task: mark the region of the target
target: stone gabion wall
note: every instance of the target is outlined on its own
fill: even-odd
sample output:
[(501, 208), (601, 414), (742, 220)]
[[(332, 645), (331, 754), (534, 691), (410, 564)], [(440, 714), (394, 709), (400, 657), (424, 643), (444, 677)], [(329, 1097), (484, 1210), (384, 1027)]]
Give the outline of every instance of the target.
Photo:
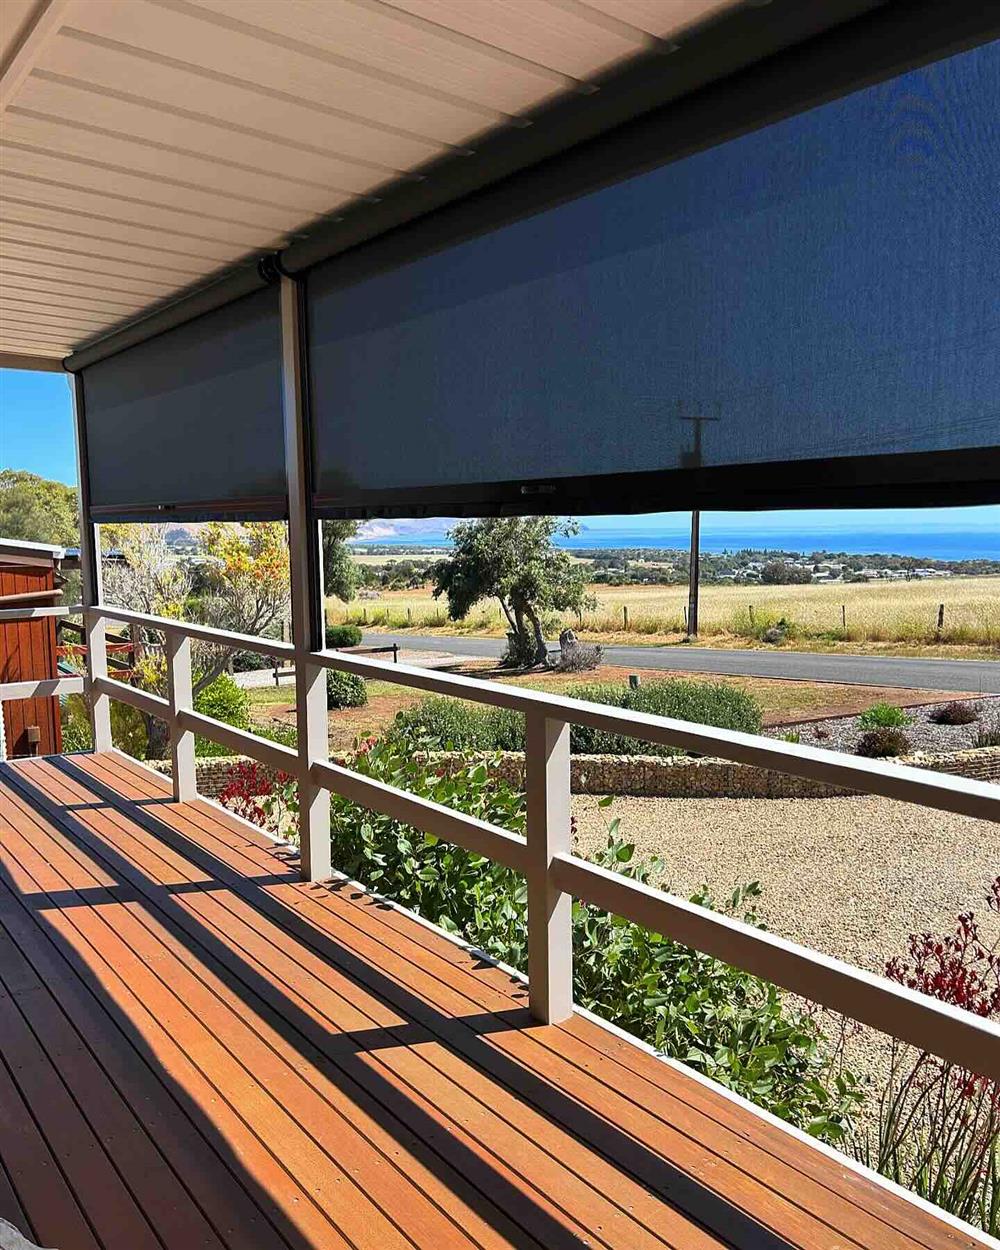
[[(760, 798), (827, 798), (853, 793), (840, 787), (790, 776), (771, 770), (710, 758), (630, 756), (574, 756), (571, 760), (571, 788), (573, 793), (653, 797)], [(900, 758), (895, 762), (985, 781), (1000, 782), (1000, 746), (937, 754), (923, 753)], [(228, 780), (229, 769), (242, 757), (209, 757), (196, 761), (198, 792), (216, 799)], [(522, 753), (502, 753), (494, 766), (498, 776), (517, 788), (524, 785), (524, 758)], [(459, 763), (464, 756), (444, 752), (429, 757), (446, 767)], [(150, 762), (150, 766), (169, 775), (170, 761)]]

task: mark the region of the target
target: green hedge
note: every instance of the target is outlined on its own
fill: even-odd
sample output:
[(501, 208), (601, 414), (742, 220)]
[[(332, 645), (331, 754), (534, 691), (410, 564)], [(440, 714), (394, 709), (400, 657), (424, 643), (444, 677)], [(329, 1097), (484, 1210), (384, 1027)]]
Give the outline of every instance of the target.
[(351, 707), (364, 706), (368, 701), (367, 687), (364, 679), (359, 676), (335, 670), (327, 670), (326, 676), (327, 684), (327, 705), (329, 709), (340, 709)]
[[(193, 701), (194, 710), (241, 730), (250, 730), (251, 726), (249, 695), (227, 674), (223, 673), (196, 695)], [(224, 756), (232, 754), (232, 749), (199, 736), (195, 740), (195, 751), (198, 756)]]
[[(750, 695), (726, 685), (678, 680), (668, 680), (644, 683), (637, 690), (618, 683), (587, 683), (566, 687), (565, 695), (581, 700), (750, 733), (759, 733), (762, 725), (762, 708)], [(411, 709), (398, 713), (389, 735), (392, 740), (419, 738), (434, 749), (523, 751), (524, 747), (524, 726), (522, 714), (504, 709), (481, 706), (433, 695)], [(571, 752), (578, 754), (653, 755), (667, 756), (682, 753), (676, 748), (663, 746), (574, 724), (571, 728)]]
[(358, 626), (344, 623), (327, 627), (325, 633), (325, 644), (328, 649), (359, 646), (362, 640), (362, 631)]

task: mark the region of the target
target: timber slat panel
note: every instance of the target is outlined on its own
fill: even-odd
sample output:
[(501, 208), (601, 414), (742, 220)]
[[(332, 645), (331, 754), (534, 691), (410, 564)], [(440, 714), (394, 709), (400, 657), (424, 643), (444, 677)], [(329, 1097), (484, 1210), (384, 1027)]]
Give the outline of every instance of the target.
[(552, 1247), (556, 1250), (712, 1250), (723, 1245), (775, 1250), (952, 1250), (983, 1245), (581, 1017), (555, 1028), (530, 1023), (523, 985), (417, 922), (346, 885), (304, 886), (288, 851), (208, 803), (174, 804), (163, 779), (116, 753), (0, 765), (0, 1213), (41, 1242), (64, 1250), (152, 1246), (258, 1250)]

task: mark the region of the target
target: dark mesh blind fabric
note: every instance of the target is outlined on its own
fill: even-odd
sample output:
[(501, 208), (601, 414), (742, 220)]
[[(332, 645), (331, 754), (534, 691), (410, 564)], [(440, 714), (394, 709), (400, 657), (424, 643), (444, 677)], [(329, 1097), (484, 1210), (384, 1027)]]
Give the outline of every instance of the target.
[(186, 519), (246, 516), (280, 517), (286, 513), (280, 366), (280, 328), (277, 289), (269, 287), (93, 365), (84, 370), (86, 426), (92, 505), (96, 519), (164, 520), (163, 509), (175, 509)]
[[(955, 451), (1000, 443), (1000, 43), (951, 57), (402, 266), (344, 286), (334, 259), (309, 275), (309, 325), (317, 494), (329, 506), (396, 490), (666, 470), (746, 466), (749, 482), (756, 466), (812, 459)], [(628, 501), (596, 494), (594, 512)]]

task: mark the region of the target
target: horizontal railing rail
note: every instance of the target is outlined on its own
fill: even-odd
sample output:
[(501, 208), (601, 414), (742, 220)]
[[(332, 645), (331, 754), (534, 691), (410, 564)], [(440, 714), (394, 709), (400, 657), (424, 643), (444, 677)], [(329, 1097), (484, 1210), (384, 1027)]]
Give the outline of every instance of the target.
[[(85, 684), (83, 676), (67, 675), (59, 677), (36, 678), (11, 682), (0, 682), (0, 702), (69, 695), (83, 693)], [(54, 617), (58, 618), (79, 614), (83, 609), (79, 605), (68, 607), (64, 606), (50, 607), (0, 609), (0, 624), (13, 623)]]
[(0, 610), (0, 624), (49, 617), (66, 617), (81, 614), (84, 610), (80, 604), (75, 606), (53, 606), (45, 607), (4, 609)]
[(1000, 821), (1000, 787), (875, 759), (848, 756), (828, 750), (609, 706), (593, 704), (541, 691), (490, 684), (472, 678), (357, 657), (341, 652), (323, 651), (315, 657), (327, 667), (414, 688), (526, 713), (541, 713), (549, 718), (759, 767), (978, 818)]
[(0, 683), (0, 701), (64, 696), (71, 694), (82, 694), (84, 690), (84, 678), (80, 676), (67, 676), (62, 677), (31, 679), (14, 682)]
[(110, 679), (101, 671), (89, 681), (94, 696), (118, 699), (169, 722), (177, 797), (194, 797), (194, 734), (200, 735), (311, 785), (504, 864), (526, 876), (528, 885), (529, 996), (533, 1013), (543, 1020), (561, 1020), (572, 1008), (571, 904), (574, 898), (622, 917), (990, 1078), (1000, 1080), (1000, 1025), (826, 955), (573, 856), (569, 838), (569, 725), (576, 724), (934, 808), (1000, 823), (1000, 786), (752, 735), (379, 660), (341, 651), (299, 652), (297, 661), (523, 713), (526, 719), (525, 754), (528, 834), (524, 837), (321, 758), (310, 758), (304, 775), (301, 753), (192, 710), (190, 648), (191, 640), (270, 654), (297, 655), (292, 645), (103, 605), (85, 610), (91, 627), (110, 619), (165, 633), (170, 695), (165, 699)]

